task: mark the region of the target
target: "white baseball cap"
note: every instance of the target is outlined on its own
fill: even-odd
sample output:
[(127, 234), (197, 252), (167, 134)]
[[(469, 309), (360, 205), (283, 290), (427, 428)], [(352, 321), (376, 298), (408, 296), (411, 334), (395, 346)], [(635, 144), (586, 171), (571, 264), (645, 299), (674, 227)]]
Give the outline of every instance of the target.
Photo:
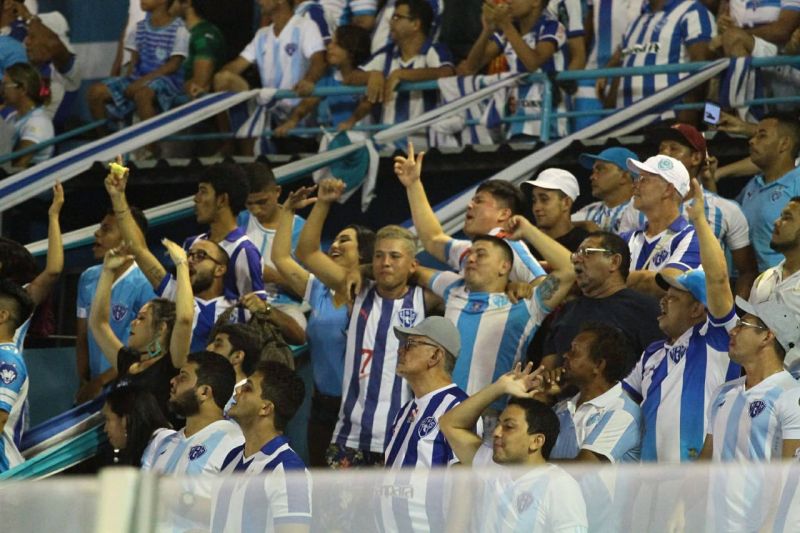
[(682, 198), (690, 191), (690, 177), (688, 172), (684, 165), (677, 159), (664, 155), (657, 155), (649, 158), (643, 163), (633, 159), (629, 158), (626, 163), (629, 170), (638, 174), (642, 172), (658, 175), (674, 186)]
[(573, 174), (565, 170), (557, 168), (549, 168), (542, 171), (535, 180), (527, 180), (524, 184), (551, 190), (560, 190), (574, 201), (579, 197), (580, 189), (577, 179)]
[(63, 15), (56, 11), (53, 12), (41, 13), (36, 16), (42, 24), (56, 34), (56, 35), (65, 47), (71, 54), (75, 53), (74, 49), (71, 44), (68, 36), (69, 30), (69, 26), (67, 21)]
[(755, 316), (761, 320), (773, 334), (787, 353), (783, 364), (789, 369), (797, 370), (798, 360), (800, 349), (800, 318), (785, 305), (776, 300), (769, 300), (758, 303), (752, 303), (736, 295), (735, 303), (738, 310)]

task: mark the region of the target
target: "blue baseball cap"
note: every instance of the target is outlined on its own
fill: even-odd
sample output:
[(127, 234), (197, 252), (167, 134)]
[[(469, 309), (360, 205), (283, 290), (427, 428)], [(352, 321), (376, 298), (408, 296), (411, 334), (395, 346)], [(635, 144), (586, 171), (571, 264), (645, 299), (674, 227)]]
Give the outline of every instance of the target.
[(624, 171), (629, 171), (626, 161), (630, 158), (638, 161), (638, 156), (629, 149), (620, 147), (610, 147), (595, 155), (587, 153), (580, 154), (579, 158), (579, 162), (582, 167), (591, 170), (595, 160), (603, 161), (611, 163), (617, 166)]
[(688, 292), (697, 300), (707, 306), (706, 285), (705, 274), (703, 270), (697, 269), (689, 270), (682, 274), (676, 277), (667, 276), (657, 273), (655, 277), (656, 282), (662, 289), (667, 290), (671, 287), (680, 290)]

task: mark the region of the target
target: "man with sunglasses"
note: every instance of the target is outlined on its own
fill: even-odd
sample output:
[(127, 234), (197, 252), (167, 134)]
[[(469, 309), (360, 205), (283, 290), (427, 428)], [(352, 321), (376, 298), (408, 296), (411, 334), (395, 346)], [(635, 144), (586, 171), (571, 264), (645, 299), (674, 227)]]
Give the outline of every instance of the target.
[[(431, 468), (448, 466), (457, 461), (452, 449), (440, 431), (439, 418), (467, 398), (467, 394), (452, 382), (451, 375), (461, 346), (459, 331), (448, 318), (433, 316), (410, 328), (394, 327), (394, 332), (399, 341), (399, 346), (396, 373), (405, 379), (413, 393), (413, 399), (403, 406), (394, 421), (391, 436), (385, 451), (385, 464), (388, 470), (384, 485), (398, 484), (414, 488), (407, 505), (396, 506), (393, 495), (380, 494), (381, 514), (384, 530), (404, 529), (403, 525), (412, 524), (414, 530), (445, 530), (445, 497), (428, 484), (428, 472)], [(441, 522), (437, 523), (436, 517), (440, 517)]]

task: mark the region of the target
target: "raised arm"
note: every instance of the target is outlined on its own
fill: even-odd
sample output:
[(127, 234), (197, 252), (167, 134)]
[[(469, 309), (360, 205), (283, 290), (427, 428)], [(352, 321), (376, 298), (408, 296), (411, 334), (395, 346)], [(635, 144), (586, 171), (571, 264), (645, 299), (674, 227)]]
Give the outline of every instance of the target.
[(481, 32), (470, 50), (466, 59), (460, 69), (459, 74), (464, 75), (474, 74), (480, 71), (486, 64), (499, 55), (501, 51), (497, 44), (491, 40), (493, 33), (496, 29), (494, 20), (492, 7), (486, 1), (482, 8), (482, 17), (481, 15), (482, 28)]
[(186, 362), (190, 349), (193, 330), (194, 308), (194, 298), (192, 289), (186, 252), (181, 246), (168, 239), (163, 239), (162, 243), (167, 250), (176, 268), (176, 296), (175, 300), (176, 310), (176, 318), (169, 344), (172, 363), (175, 368), (181, 368)]
[(705, 273), (708, 312), (715, 318), (722, 318), (730, 313), (734, 305), (734, 297), (730, 284), (727, 264), (724, 253), (705, 216), (705, 205), (703, 191), (697, 180), (692, 178), (690, 191), (692, 202), (687, 208), (687, 213), (691, 222), (694, 226), (700, 249), (701, 264)]
[(328, 287), (334, 290), (342, 289), (347, 276), (346, 269), (337, 264), (321, 250), (320, 246), (322, 230), (332, 203), (340, 197), (346, 187), (342, 180), (326, 179), (319, 184), (319, 191), (317, 200), (301, 232), (295, 252), (298, 259), (323, 283)]
[(301, 297), (305, 294), (306, 287), (308, 283), (309, 273), (291, 256), (291, 236), (295, 210), (300, 209), (315, 202), (317, 198), (307, 198), (314, 187), (304, 187), (290, 193), (279, 211), (278, 225), (273, 240), (271, 255), (271, 259), (277, 270), (290, 290)]
[(537, 42), (533, 48), (526, 42), (513, 22), (510, 11), (509, 4), (503, 3), (494, 6), (495, 14), (495, 18), (498, 27), (503, 33), (508, 42), (516, 53), (518, 58), (528, 72), (535, 72), (557, 52), (557, 46), (551, 41), (545, 40)]
[(53, 199), (48, 212), (48, 249), (45, 269), (30, 283), (26, 289), (34, 304), (40, 305), (48, 296), (63, 270), (64, 264), (64, 254), (59, 216), (64, 202), (64, 194), (62, 186), (57, 180), (53, 187)]
[(516, 240), (523, 239), (532, 245), (542, 256), (552, 270), (541, 284), (537, 286), (536, 291), (544, 304), (551, 309), (560, 305), (570, 290), (575, 280), (575, 272), (570, 257), (571, 253), (566, 248), (534, 226), (524, 216), (516, 215), (508, 220), (506, 228), (510, 238)]
[(111, 290), (117, 270), (124, 267), (132, 257), (123, 254), (117, 249), (111, 249), (105, 255), (102, 271), (98, 281), (89, 318), (89, 327), (95, 340), (102, 352), (113, 368), (117, 370), (117, 355), (123, 344), (116, 336), (110, 325)]
[(428, 200), (423, 186), (421, 182), (421, 174), (424, 151), (415, 157), (413, 144), (408, 143), (408, 157), (399, 156), (395, 157), (394, 170), (396, 175), (406, 190), (413, 222), (419, 237), (426, 251), (442, 262), (447, 262), (446, 249), (452, 238), (445, 233)]

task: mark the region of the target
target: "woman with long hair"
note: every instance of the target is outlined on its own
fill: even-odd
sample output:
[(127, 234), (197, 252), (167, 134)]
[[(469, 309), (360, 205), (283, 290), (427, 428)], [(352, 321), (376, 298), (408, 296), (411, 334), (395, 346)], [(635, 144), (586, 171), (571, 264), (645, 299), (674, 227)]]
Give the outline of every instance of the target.
[(104, 430), (109, 440), (113, 453), (112, 464), (140, 467), (142, 463), (142, 455), (152, 440), (166, 437), (173, 432), (167, 419), (151, 393), (134, 386), (123, 385), (113, 389), (107, 394), (102, 411), (105, 418)]
[[(44, 109), (49, 99), (50, 92), (46, 82), (42, 79), (38, 71), (28, 63), (16, 63), (7, 68), (2, 79), (3, 85), (3, 97), (5, 104), (15, 111), (6, 118), (14, 123), (15, 131), (14, 150), (17, 151), (53, 138), (55, 134), (52, 121)], [(21, 156), (12, 162), (15, 167), (26, 167), (49, 159), (53, 154), (53, 146)]]

